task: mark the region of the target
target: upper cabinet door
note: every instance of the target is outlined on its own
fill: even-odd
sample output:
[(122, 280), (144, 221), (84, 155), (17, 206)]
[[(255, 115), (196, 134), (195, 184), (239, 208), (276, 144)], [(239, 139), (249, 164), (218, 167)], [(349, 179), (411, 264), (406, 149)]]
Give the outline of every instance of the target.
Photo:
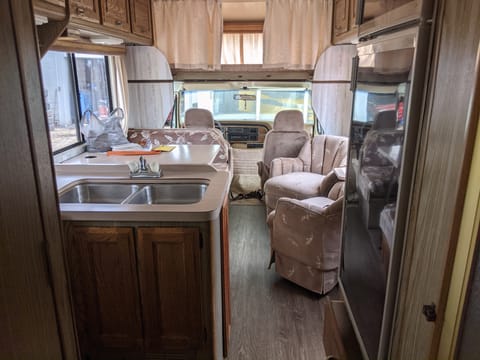
[(99, 23), (100, 21), (99, 0), (70, 0), (71, 15), (75, 17), (94, 22)]
[(334, 7), (334, 36), (340, 35), (348, 31), (348, 23), (349, 17), (348, 10), (348, 5), (347, 0), (335, 0)]
[(102, 6), (102, 21), (103, 25), (120, 30), (130, 32), (129, 4), (128, 0), (104, 0), (101, 2)]
[(130, 12), (131, 24), (132, 32), (137, 35), (149, 38), (153, 37), (152, 36), (151, 8), (151, 0), (130, 0)]

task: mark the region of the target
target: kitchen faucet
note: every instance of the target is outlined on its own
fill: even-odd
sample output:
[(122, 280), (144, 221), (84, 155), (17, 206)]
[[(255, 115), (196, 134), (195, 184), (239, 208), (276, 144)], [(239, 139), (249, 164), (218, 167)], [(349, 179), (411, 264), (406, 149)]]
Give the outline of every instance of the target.
[(153, 162), (150, 164), (148, 164), (146, 159), (141, 155), (138, 162), (129, 162), (128, 164), (130, 171), (130, 178), (158, 178), (162, 176), (162, 171), (159, 166), (158, 162)]

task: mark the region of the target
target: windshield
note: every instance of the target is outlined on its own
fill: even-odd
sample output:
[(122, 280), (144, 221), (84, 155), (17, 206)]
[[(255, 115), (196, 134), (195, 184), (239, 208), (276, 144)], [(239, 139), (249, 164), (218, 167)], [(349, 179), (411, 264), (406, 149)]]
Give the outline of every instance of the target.
[(211, 111), (216, 121), (231, 120), (240, 121), (244, 120), (249, 121), (272, 121), (277, 113), (282, 110), (291, 109), (296, 109), (301, 111), (304, 115), (304, 120), (306, 124), (313, 124), (313, 112), (311, 106), (311, 90), (306, 88), (256, 87), (254, 88), (228, 89), (186, 89), (180, 90), (180, 120), (183, 124), (185, 111), (191, 108), (202, 108)]

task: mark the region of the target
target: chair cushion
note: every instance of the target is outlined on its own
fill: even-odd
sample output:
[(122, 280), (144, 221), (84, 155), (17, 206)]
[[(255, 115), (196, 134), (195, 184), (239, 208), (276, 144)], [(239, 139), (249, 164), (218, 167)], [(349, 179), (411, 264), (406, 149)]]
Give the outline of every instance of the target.
[(301, 202), (307, 205), (307, 208), (314, 208), (312, 209), (319, 208), (325, 208), (327, 207), (335, 201), (333, 200), (332, 200), (327, 197), (312, 197), (314, 198), (310, 198), (302, 200)]
[(307, 172), (295, 172), (278, 176), (271, 178), (266, 182), (264, 187), (265, 197), (265, 201), (267, 208), (274, 209), (279, 198), (284, 197), (292, 198), (301, 200), (318, 196), (321, 184), (325, 176), (320, 174)]

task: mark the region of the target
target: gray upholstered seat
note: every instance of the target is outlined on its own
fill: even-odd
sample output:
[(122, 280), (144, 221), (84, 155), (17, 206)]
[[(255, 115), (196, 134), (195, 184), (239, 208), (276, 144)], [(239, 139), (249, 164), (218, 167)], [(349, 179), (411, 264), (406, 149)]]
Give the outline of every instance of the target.
[(271, 162), (270, 177), (266, 182), (264, 186), (266, 208), (268, 213), (274, 209), (279, 198), (284, 197), (288, 197), (301, 200), (317, 196), (325, 196), (325, 189), (332, 185), (324, 182), (327, 175), (337, 168), (346, 166), (348, 147), (348, 138), (339, 136), (325, 135), (317, 135), (310, 141), (304, 144), (297, 158), (279, 158), (275, 159)]
[(214, 121), (212, 113), (208, 110), (199, 108), (189, 108), (185, 113), (185, 127), (190, 128), (214, 128)]
[(303, 114), (297, 110), (283, 110), (276, 114), (273, 125), (273, 129), (268, 132), (265, 137), (264, 144), (263, 160), (258, 163), (258, 173), (261, 179), (261, 183), (262, 189), (266, 180), (271, 176), (270, 171), (271, 161), (276, 158), (283, 157), (296, 157), (304, 144), (311, 138), (304, 128)]

